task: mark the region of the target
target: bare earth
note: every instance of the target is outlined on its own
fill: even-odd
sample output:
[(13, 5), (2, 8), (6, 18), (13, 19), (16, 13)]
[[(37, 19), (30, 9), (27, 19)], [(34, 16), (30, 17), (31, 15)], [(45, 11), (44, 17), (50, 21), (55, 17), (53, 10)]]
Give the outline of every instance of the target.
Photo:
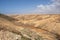
[(60, 40), (60, 14), (48, 14), (50, 15), (46, 14), (38, 14), (24, 15), (12, 15), (8, 16), (3, 14), (0, 14), (0, 40)]

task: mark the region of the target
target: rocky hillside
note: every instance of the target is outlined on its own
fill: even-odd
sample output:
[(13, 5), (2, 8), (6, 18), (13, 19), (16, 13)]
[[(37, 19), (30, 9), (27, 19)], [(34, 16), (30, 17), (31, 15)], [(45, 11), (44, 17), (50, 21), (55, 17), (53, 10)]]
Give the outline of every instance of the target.
[(60, 31), (59, 33), (60, 29), (60, 15), (12, 15), (8, 16), (3, 14), (0, 14), (0, 40), (60, 40), (59, 37), (60, 39)]

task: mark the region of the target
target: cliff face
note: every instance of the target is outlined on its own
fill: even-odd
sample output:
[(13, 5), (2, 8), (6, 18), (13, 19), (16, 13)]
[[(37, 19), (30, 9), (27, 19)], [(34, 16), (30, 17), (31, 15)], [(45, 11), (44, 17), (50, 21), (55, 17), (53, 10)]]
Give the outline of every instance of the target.
[(9, 16), (1, 14), (0, 15), (0, 40), (59, 40), (60, 34), (59, 30), (60, 32), (60, 15), (15, 15)]

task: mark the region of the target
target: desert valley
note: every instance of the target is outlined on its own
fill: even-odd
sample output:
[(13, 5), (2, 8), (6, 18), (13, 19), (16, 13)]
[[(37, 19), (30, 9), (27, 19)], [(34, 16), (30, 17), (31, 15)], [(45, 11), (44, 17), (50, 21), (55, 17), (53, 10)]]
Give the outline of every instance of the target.
[(10, 15), (0, 14), (0, 40), (60, 40), (60, 14), (42, 14), (44, 15), (40, 14), (35, 14), (21, 15)]

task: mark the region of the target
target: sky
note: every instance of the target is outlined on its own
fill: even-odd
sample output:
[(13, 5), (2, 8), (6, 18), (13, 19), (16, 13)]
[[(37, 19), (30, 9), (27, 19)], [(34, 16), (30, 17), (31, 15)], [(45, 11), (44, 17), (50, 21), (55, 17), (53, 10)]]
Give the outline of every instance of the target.
[(34, 14), (32, 13), (41, 14), (47, 14), (45, 13), (50, 14), (56, 13), (57, 15), (59, 13), (60, 15), (60, 0), (0, 0), (0, 13), (9, 14)]

